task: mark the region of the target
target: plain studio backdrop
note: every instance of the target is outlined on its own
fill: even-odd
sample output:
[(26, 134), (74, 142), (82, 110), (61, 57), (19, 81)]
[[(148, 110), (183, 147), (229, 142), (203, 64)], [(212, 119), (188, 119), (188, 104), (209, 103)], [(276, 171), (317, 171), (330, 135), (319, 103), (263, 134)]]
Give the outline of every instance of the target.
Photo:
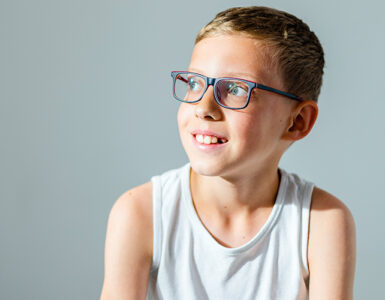
[(150, 180), (151, 176), (182, 166), (188, 160), (179, 139), (176, 118), (179, 103), (172, 98), (170, 70), (187, 68), (196, 34), (217, 12), (233, 6), (264, 5), (287, 11), (304, 20), (318, 36), (324, 48), (326, 61), (324, 83), (319, 100), (319, 116), (314, 128), (306, 138), (294, 144), (283, 157), (280, 166), (309, 180), (340, 198), (353, 212), (357, 229), (357, 263), (355, 281), (355, 299), (380, 299), (383, 295), (385, 269), (384, 214), (384, 131), (385, 7), (382, 1), (281, 0), (261, 1), (198, 0), (194, 1), (151, 1), (0, 0), (0, 299), (98, 299), (102, 287), (104, 267), (104, 244), (108, 214), (114, 202), (126, 190)]

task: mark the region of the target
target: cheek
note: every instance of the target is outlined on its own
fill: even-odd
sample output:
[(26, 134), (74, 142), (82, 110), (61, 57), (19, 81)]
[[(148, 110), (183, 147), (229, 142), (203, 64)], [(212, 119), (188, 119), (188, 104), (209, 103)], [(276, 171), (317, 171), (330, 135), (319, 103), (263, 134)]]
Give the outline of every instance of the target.
[(272, 124), (268, 124), (267, 119), (261, 114), (255, 113), (257, 114), (244, 115), (231, 123), (235, 124), (232, 128), (233, 135), (237, 137), (237, 143), (242, 149), (246, 149), (251, 150), (256, 148), (265, 147), (270, 133), (269, 128)]
[(181, 106), (179, 106), (177, 113), (177, 121), (178, 127), (180, 127), (181, 117)]
[(261, 120), (256, 116), (249, 115), (245, 115), (238, 119), (231, 123), (236, 125), (234, 126), (233, 126), (235, 134), (240, 137), (242, 141), (248, 142), (252, 142), (257, 138), (260, 136), (263, 131), (262, 124)]
[(188, 104), (185, 103), (181, 103), (178, 110), (177, 115), (177, 122), (179, 130), (180, 130), (186, 127), (189, 119), (190, 114)]
[(191, 129), (190, 123), (191, 117), (191, 104), (183, 103), (181, 103), (178, 109), (177, 116), (177, 120), (179, 136), (181, 142), (187, 154), (189, 147), (189, 140), (190, 136), (189, 132)]

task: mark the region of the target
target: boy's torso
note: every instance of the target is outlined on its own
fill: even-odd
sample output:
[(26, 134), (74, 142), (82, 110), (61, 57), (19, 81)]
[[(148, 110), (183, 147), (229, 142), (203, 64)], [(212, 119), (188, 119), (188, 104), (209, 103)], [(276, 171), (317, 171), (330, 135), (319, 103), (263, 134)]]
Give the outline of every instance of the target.
[[(262, 228), (269, 216), (272, 210), (272, 207), (265, 208), (254, 215), (249, 219), (242, 222), (243, 226), (236, 223), (232, 225), (223, 221), (213, 221), (208, 216), (209, 214), (204, 207), (195, 207), (202, 223), (207, 230), (216, 241), (225, 247), (232, 248), (239, 247), (245, 244)], [(150, 181), (142, 185), (141, 193), (142, 211), (141, 215), (146, 218), (148, 218), (148, 224), (153, 224), (152, 182)], [(321, 226), (321, 224), (312, 222), (311, 215), (316, 214), (315, 209), (321, 205), (322, 200), (329, 196), (330, 199), (330, 194), (323, 190), (315, 186), (312, 194), (310, 215), (309, 228), (309, 236), (308, 241), (315, 240), (317, 239), (311, 237), (312, 229), (313, 226)], [(146, 252), (150, 254), (148, 256), (151, 260), (153, 256), (153, 226), (150, 226), (146, 232), (144, 239), (149, 240), (146, 244), (151, 246)], [(309, 249), (313, 248), (309, 244)], [(311, 256), (308, 252), (308, 257)]]

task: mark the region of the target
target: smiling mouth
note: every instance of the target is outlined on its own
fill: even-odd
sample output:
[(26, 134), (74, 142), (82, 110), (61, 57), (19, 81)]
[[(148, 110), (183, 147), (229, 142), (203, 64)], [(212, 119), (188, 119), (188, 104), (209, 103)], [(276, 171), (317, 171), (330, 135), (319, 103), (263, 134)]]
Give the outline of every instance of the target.
[(198, 134), (194, 135), (196, 134), (193, 135), (197, 142), (201, 143), (202, 144), (223, 144), (228, 142), (228, 140), (223, 138), (218, 138), (214, 136), (204, 135)]

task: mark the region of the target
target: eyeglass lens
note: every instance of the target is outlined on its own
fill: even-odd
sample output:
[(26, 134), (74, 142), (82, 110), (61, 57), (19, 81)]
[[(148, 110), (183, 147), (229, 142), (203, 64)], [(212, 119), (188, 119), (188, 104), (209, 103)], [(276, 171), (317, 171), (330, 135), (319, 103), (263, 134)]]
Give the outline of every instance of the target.
[[(218, 101), (224, 106), (232, 108), (239, 108), (244, 107), (248, 99), (249, 88), (247, 83), (240, 80), (232, 79), (221, 79), (216, 82), (215, 87), (215, 93)], [(197, 101), (204, 94), (206, 87), (206, 80), (198, 75), (190, 73), (181, 73), (176, 76), (174, 88), (175, 96), (180, 100), (190, 102)]]

